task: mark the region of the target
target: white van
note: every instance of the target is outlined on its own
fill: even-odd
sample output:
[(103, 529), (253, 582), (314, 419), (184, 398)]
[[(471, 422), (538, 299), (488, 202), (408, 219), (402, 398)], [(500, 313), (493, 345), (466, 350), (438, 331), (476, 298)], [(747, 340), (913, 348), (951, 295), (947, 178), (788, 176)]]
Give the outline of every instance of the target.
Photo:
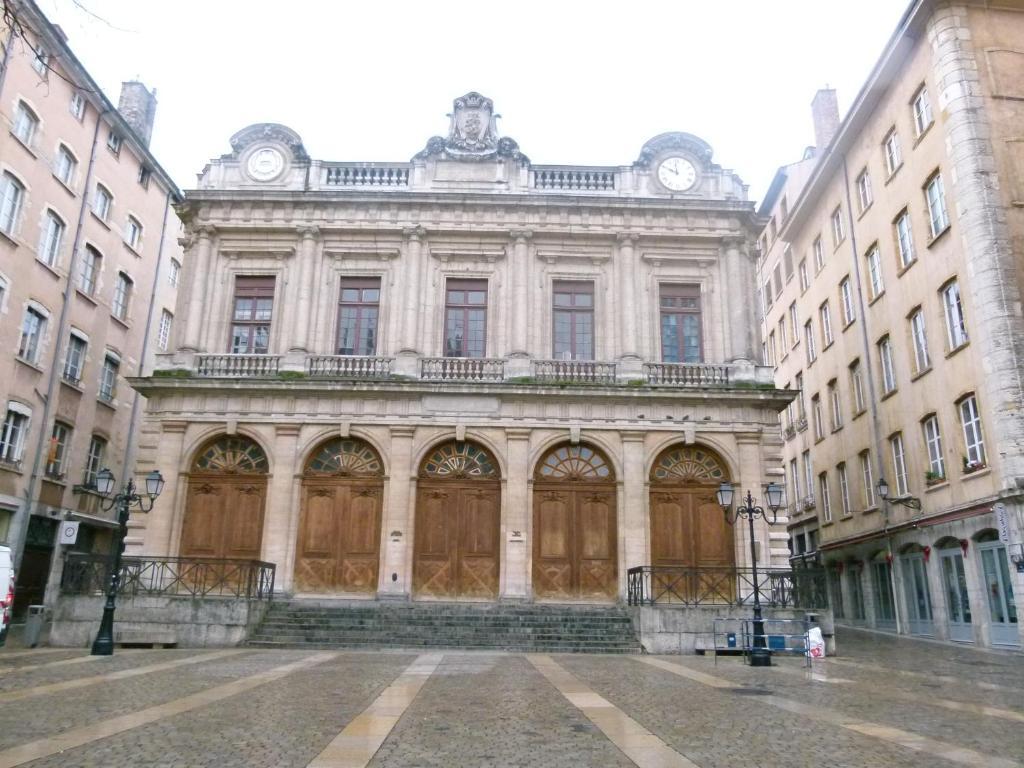
[(0, 546), (0, 648), (5, 644), (10, 623), (13, 607), (15, 582), (11, 549), (6, 546)]

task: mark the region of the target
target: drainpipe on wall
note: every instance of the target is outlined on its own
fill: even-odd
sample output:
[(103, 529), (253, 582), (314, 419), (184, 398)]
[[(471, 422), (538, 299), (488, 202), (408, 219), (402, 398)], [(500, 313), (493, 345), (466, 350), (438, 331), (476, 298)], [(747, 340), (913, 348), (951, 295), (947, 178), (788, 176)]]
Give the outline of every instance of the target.
[(33, 505), (41, 479), (41, 469), (45, 449), (49, 446), (54, 406), (60, 374), (64, 339), (68, 334), (69, 308), (73, 298), (73, 281), (78, 269), (85, 218), (89, 207), (88, 199), (93, 177), (100, 131), (104, 115), (108, 114), (109, 109), (98, 113), (78, 218), (71, 257), (64, 287), (63, 299), (55, 337), (53, 358), (49, 373), (46, 393), (43, 399), (43, 412), (40, 424), (40, 434), (33, 460), (29, 481), (25, 489), (25, 502), (16, 513), (14, 525), (15, 537), (12, 543), (12, 554), (15, 571), (20, 567)]
[[(164, 214), (161, 229), (157, 260), (150, 296), (150, 305), (145, 327), (139, 362), (139, 376), (145, 372), (145, 365), (151, 342), (151, 333), (155, 315), (158, 309), (156, 299), (159, 283), (162, 277), (162, 268), (164, 257), (168, 215), (171, 209), (171, 190), (167, 189)], [(125, 480), (129, 475), (133, 463), (137, 445), (136, 431), (142, 405), (142, 396), (134, 389), (132, 407), (123, 461), (121, 468), (121, 477)]]
[[(868, 398), (878, 474), (873, 479), (883, 477), (884, 455), (882, 446), (881, 425), (876, 395), (871, 342), (868, 335), (867, 322), (867, 306), (865, 301), (856, 236), (856, 224), (853, 214), (852, 196), (848, 169), (847, 156), (843, 154), (843, 167), (844, 191), (846, 201), (847, 217), (853, 254), (852, 260), (861, 322), (860, 326), (864, 365), (867, 380)], [(892, 595), (897, 634), (902, 634), (896, 577), (895, 557), (892, 553), (892, 538), (888, 529), (890, 506), (887, 500), (880, 500), (887, 551), (891, 555), (889, 587)]]

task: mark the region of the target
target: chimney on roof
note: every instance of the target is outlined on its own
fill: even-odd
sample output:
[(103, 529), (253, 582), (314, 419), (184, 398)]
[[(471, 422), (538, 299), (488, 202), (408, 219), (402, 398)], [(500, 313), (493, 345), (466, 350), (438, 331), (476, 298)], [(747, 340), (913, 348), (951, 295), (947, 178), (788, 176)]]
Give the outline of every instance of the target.
[(827, 88), (817, 90), (812, 103), (812, 112), (816, 146), (819, 153), (824, 153), (837, 131), (840, 123), (837, 97), (835, 89)]
[(148, 148), (154, 123), (157, 102), (155, 88), (151, 93), (142, 82), (134, 81), (122, 82), (118, 110), (129, 125)]

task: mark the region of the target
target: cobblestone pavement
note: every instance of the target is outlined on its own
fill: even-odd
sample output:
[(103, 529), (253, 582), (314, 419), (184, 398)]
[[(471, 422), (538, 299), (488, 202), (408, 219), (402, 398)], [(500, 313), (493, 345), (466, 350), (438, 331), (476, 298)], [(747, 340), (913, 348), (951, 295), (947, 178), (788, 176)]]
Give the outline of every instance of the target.
[(257, 768), (371, 766), (375, 768), (493, 767), (610, 768), (621, 766), (871, 768), (937, 767), (1024, 768), (1024, 655), (996, 654), (841, 629), (839, 658), (816, 662), (809, 673), (798, 659), (779, 659), (771, 669), (749, 668), (736, 658), (594, 656), (445, 653), (421, 687), (411, 690), (401, 682), (420, 656), (412, 652), (321, 652), (305, 650), (165, 651), (119, 652), (111, 659), (87, 659), (85, 651), (0, 651), (0, 766), (58, 767)]

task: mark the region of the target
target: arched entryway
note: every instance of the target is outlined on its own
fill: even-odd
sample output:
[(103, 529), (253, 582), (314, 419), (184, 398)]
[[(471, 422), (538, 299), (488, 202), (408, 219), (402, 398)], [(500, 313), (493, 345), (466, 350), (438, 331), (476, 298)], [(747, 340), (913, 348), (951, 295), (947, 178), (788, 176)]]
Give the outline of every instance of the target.
[(499, 586), (500, 514), (500, 474), (497, 463), (487, 450), (474, 442), (454, 441), (441, 445), (430, 451), (420, 467), (416, 499), (413, 583), (414, 594), (418, 597), (440, 599), (464, 598), (477, 599), (497, 599)]
[(617, 530), (615, 474), (605, 455), (595, 448), (582, 445), (557, 445), (539, 461), (534, 474), (533, 507), (533, 591), (536, 598), (558, 600), (614, 600), (618, 593)]
[(179, 550), (182, 557), (260, 559), (264, 512), (269, 465), (264, 451), (251, 438), (236, 436), (220, 436), (209, 442), (197, 452), (189, 473), (186, 507)]
[(732, 568), (736, 562), (733, 530), (727, 523), (714, 495), (719, 485), (729, 479), (724, 464), (718, 456), (708, 449), (697, 446), (672, 446), (662, 452), (654, 462), (650, 475), (651, 562), (653, 566), (675, 566), (699, 568)]
[(326, 441), (316, 448), (304, 467), (302, 485), (302, 504), (295, 559), (295, 589), (299, 592), (328, 593), (371, 593), (377, 591), (383, 485), (383, 465), (377, 451), (360, 439), (339, 437)]

